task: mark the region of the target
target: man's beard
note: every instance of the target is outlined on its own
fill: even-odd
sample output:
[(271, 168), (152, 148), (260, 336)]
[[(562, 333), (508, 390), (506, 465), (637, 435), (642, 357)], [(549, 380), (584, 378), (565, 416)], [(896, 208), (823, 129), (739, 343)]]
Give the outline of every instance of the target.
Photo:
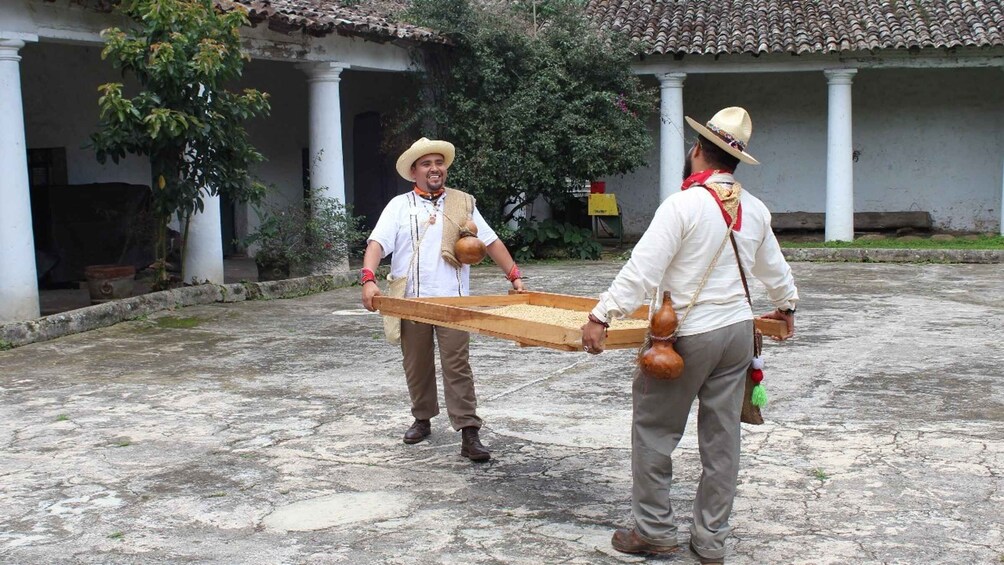
[(687, 179), (692, 173), (692, 159), (690, 154), (688, 153), (685, 159), (685, 165), (683, 171), (683, 180)]

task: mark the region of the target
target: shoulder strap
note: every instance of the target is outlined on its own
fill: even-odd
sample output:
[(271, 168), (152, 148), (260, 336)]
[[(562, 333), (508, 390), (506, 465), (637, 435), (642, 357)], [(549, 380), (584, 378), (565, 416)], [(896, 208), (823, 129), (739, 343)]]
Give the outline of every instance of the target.
[[(753, 308), (752, 304), (745, 271), (741, 262), (736, 241), (731, 229), (729, 234), (744, 290), (747, 301), (751, 309)], [(754, 357), (760, 357), (762, 350), (762, 335), (754, 326), (754, 334), (753, 353)]]
[(748, 304), (752, 307), (752, 304), (746, 276), (740, 257), (736, 241), (733, 233), (730, 228), (729, 235), (739, 271)]

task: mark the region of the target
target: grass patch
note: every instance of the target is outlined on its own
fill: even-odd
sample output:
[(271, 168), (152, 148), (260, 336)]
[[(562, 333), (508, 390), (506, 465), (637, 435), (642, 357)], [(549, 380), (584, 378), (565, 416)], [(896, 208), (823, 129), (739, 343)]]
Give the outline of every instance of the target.
[(890, 238), (881, 240), (865, 239), (859, 239), (852, 242), (799, 242), (781, 241), (782, 248), (831, 248), (838, 249), (843, 248), (866, 249), (927, 249), (946, 250), (955, 249), (962, 250), (979, 249), (1004, 250), (1004, 236), (981, 236), (977, 238), (968, 239), (958, 238), (947, 241), (928, 239), (906, 239)]
[(201, 324), (203, 320), (196, 317), (181, 317), (167, 316), (156, 319), (156, 323), (160, 328), (175, 329), (189, 329), (194, 328)]
[(132, 443), (128, 440), (121, 440), (111, 445), (115, 447), (128, 447)]
[(817, 468), (812, 471), (813, 477), (822, 482), (828, 480), (829, 476), (822, 468)]
[(0, 340), (0, 351), (6, 351), (10, 350), (14, 348), (14, 346), (12, 343), (5, 340)]
[(69, 416), (65, 414), (61, 414), (56, 417), (55, 421), (60, 422), (68, 421), (69, 420)]
[(109, 539), (120, 540), (124, 539), (124, 532), (118, 531), (112, 533), (107, 536)]

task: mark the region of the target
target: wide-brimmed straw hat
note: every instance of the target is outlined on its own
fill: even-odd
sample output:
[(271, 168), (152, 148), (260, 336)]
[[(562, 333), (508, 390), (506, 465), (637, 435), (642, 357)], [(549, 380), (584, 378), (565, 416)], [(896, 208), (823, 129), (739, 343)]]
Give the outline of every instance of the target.
[(415, 181), (411, 174), (411, 166), (420, 158), (429, 154), (441, 154), (444, 158), (444, 166), (448, 168), (453, 162), (455, 155), (455, 148), (453, 144), (449, 142), (440, 140), (432, 140), (422, 137), (411, 145), (412, 146), (401, 154), (396, 163), (396, 169), (400, 176), (406, 180), (411, 181)]
[(758, 161), (746, 151), (752, 130), (752, 123), (747, 111), (740, 107), (729, 107), (719, 111), (707, 122), (706, 126), (701, 124), (689, 117), (685, 118), (689, 125), (710, 141), (741, 161), (753, 165), (760, 165)]

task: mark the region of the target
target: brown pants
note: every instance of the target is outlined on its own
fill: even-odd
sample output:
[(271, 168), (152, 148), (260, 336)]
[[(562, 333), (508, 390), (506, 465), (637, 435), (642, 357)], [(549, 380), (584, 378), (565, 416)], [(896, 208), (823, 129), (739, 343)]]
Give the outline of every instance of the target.
[(421, 323), (402, 320), (401, 335), (401, 345), (403, 356), (403, 364), (412, 404), (412, 414), (417, 419), (430, 419), (440, 413), (436, 383), (434, 339), (438, 342), (443, 376), (445, 401), (451, 425), (456, 430), (470, 426), (480, 428), (483, 422), (476, 414), (477, 404), (472, 371), (469, 362), (469, 333), (463, 331)]

